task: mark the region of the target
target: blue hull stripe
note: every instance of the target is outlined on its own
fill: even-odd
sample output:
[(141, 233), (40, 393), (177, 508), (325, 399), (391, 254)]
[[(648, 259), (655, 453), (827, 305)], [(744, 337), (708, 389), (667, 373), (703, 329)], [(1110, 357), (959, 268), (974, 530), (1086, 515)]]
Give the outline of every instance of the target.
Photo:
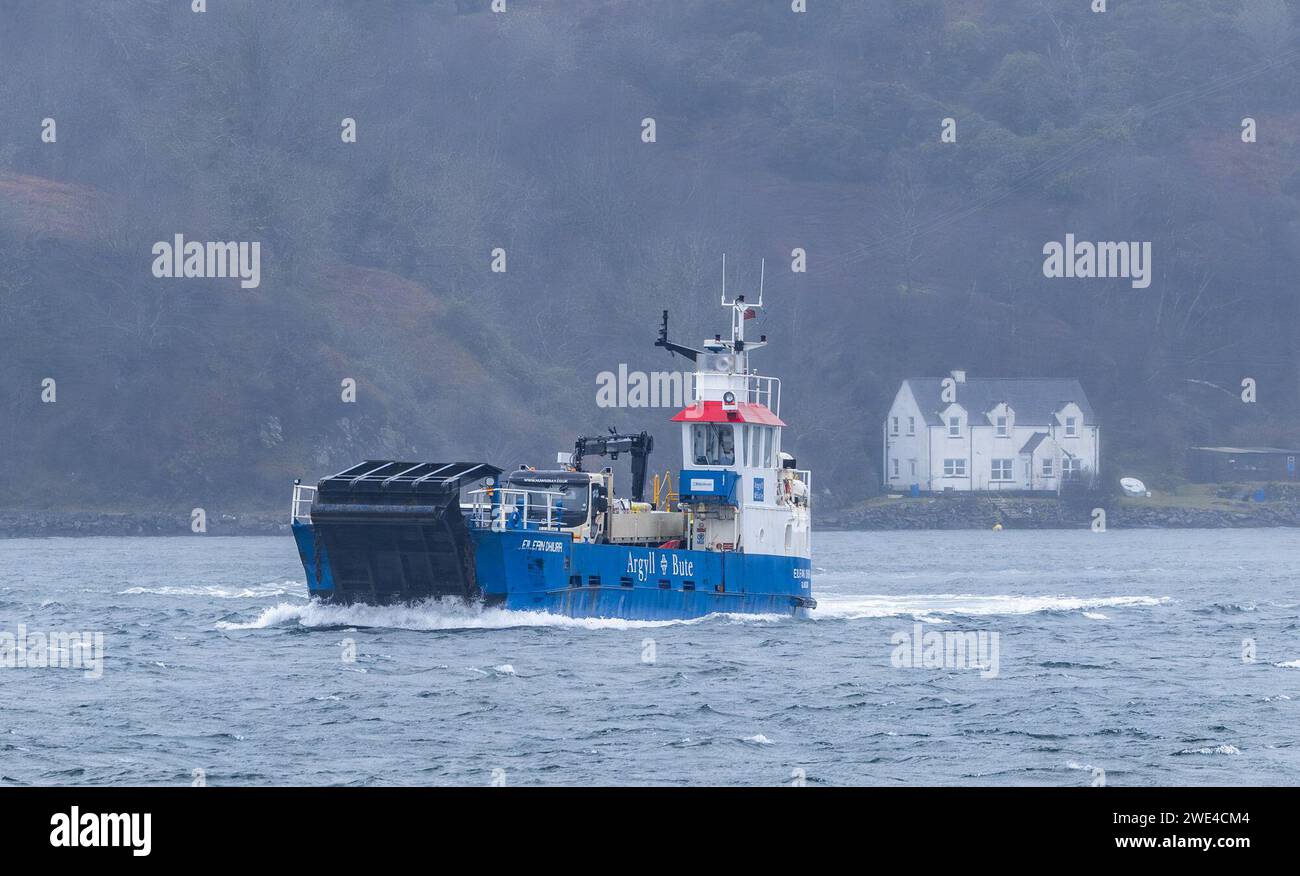
[[(576, 543), (565, 533), (475, 530), (471, 533), (475, 546), (476, 575), (486, 601), (517, 610), (545, 611), (568, 616), (658, 620), (688, 619), (721, 612), (804, 616), (811, 601), (811, 562), (806, 558), (737, 553), (662, 549), (620, 545)], [(329, 599), (335, 590), (327, 556), (317, 557), (316, 539), (309, 524), (295, 523), (293, 529), (312, 595)]]

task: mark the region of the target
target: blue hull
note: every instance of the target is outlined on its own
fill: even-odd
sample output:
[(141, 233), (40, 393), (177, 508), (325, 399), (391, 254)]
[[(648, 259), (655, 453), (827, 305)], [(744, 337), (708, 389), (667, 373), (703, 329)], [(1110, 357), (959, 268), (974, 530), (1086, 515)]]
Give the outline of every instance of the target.
[[(773, 614), (804, 617), (815, 603), (811, 595), (811, 562), (805, 558), (737, 553), (663, 549), (573, 542), (566, 533), (476, 530), (471, 533), (477, 582), (485, 602), (514, 610), (543, 611), (578, 618), (593, 617), (638, 620), (674, 620), (700, 617), (714, 613)], [(309, 523), (294, 522), (293, 529), (312, 596), (331, 601), (338, 598), (327, 553), (317, 550), (315, 533)]]

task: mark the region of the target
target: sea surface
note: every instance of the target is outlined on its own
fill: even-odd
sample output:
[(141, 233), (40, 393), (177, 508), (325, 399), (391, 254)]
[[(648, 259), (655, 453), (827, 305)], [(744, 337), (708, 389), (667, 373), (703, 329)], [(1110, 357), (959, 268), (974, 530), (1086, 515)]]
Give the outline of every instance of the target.
[[(0, 784), (623, 785), (1300, 785), (1300, 531), (1274, 530), (819, 533), (815, 538), (814, 618), (716, 616), (689, 622), (586, 620), (441, 604), (406, 607), (331, 607), (310, 603), (291, 537), (0, 539), (0, 632), (101, 632), (106, 655), (98, 679), (79, 668), (0, 667)], [(983, 633), (986, 650), (964, 663), (959, 651), (912, 649), (916, 633)]]

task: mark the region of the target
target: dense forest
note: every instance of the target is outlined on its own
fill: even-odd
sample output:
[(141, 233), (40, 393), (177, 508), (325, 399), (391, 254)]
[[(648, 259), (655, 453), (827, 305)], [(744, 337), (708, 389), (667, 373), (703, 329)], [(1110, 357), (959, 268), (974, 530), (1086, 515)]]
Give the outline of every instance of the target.
[[(676, 467), (678, 446), (665, 409), (613, 410), (595, 404), (600, 371), (681, 369), (688, 364), (652, 346), (661, 309), (685, 344), (726, 329), (717, 300), (726, 252), (729, 290), (755, 293), (765, 259), (765, 306), (755, 325), (773, 344), (753, 357), (761, 371), (783, 377), (787, 444), (814, 472), (819, 502), (841, 505), (879, 491), (880, 422), (902, 378), (964, 368), (973, 376), (1077, 376), (1102, 419), (1105, 465), (1160, 485), (1178, 481), (1189, 444), (1300, 444), (1300, 4), (1293, 0), (1111, 0), (1097, 13), (1092, 0), (807, 0), (804, 13), (788, 0), (510, 0), (496, 13), (488, 0), (382, 2), (209, 0), (201, 13), (187, 0), (0, 2), (0, 506), (51, 508), (274, 508), (286, 503), (291, 478), (313, 479), (367, 457), (548, 462), (580, 432), (651, 428), (661, 437), (655, 468)], [(260, 241), (261, 283), (154, 277), (152, 247), (179, 234), (196, 241)], [(1152, 280), (1045, 278), (1043, 246), (1068, 234), (1087, 241), (1150, 241)], [(1258, 386), (1254, 404), (1241, 401), (1244, 378)], [(806, 251), (806, 272), (791, 270), (795, 249)], [(344, 380), (356, 381), (356, 402), (344, 401)]]

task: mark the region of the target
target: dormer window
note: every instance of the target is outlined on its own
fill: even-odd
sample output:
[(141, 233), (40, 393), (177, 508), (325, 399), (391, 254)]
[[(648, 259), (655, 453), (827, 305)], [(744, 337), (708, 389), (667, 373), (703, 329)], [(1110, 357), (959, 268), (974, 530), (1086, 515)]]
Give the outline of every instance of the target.
[(1065, 435), (1068, 437), (1077, 437), (1077, 418), (1073, 417), (1066, 417), (1065, 422)]
[(960, 427), (961, 421), (959, 416), (951, 416), (948, 421), (948, 431), (949, 437), (960, 437)]
[(995, 421), (996, 429), (996, 433), (998, 437), (1008, 437), (1008, 417), (1004, 416), (998, 416)]

